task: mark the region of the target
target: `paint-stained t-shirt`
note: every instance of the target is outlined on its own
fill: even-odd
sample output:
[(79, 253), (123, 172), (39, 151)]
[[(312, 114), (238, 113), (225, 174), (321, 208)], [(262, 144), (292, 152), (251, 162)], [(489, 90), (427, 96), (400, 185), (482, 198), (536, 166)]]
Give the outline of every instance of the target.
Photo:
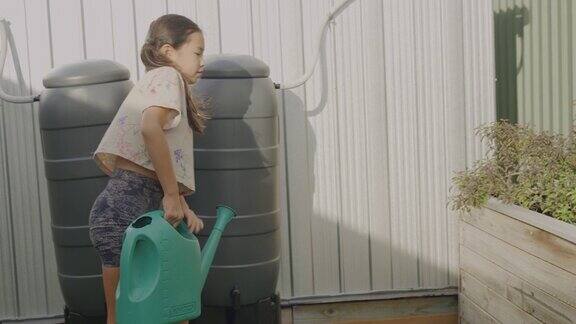
[(163, 127), (168, 144), (174, 171), (181, 193), (187, 195), (195, 192), (195, 183), (193, 145), (193, 131), (187, 122), (186, 95), (187, 88), (179, 72), (172, 67), (165, 66), (148, 71), (134, 86), (122, 104), (103, 137), (93, 156), (97, 164), (109, 176), (115, 168), (117, 155), (127, 159), (147, 169), (155, 171), (151, 160), (148, 154), (141, 131), (142, 116), (145, 109), (152, 106), (157, 106), (171, 109), (172, 113), (167, 123)]

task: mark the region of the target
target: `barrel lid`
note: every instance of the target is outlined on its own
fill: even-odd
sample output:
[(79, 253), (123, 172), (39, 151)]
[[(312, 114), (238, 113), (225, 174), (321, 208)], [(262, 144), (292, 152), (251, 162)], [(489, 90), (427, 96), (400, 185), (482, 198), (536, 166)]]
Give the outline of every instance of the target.
[(52, 88), (76, 86), (103, 83), (127, 80), (131, 77), (128, 69), (119, 63), (110, 60), (100, 59), (91, 59), (78, 62), (67, 64), (56, 68), (49, 72), (43, 79), (43, 83), (46, 88)]
[(203, 79), (239, 78), (265, 78), (269, 76), (270, 72), (269, 68), (266, 63), (250, 55), (232, 54), (215, 54), (206, 56), (204, 72), (202, 74)]

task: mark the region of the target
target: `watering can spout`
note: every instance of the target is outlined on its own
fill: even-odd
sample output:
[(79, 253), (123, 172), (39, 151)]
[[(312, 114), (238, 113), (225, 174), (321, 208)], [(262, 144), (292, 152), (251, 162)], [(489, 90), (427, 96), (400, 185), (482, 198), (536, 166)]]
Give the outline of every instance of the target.
[(231, 208), (220, 204), (217, 208), (217, 218), (216, 222), (208, 239), (202, 250), (201, 255), (201, 270), (200, 274), (201, 276), (201, 283), (200, 287), (203, 287), (208, 273), (210, 268), (223, 231), (231, 219), (236, 216), (236, 212)]

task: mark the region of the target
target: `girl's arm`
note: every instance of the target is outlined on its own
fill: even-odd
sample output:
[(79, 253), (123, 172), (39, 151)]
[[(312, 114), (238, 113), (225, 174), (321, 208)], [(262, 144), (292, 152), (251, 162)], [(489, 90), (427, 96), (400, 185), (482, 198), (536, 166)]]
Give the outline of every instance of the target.
[(169, 149), (162, 126), (168, 122), (171, 113), (169, 109), (155, 106), (151, 106), (143, 112), (141, 130), (149, 154), (164, 192), (164, 197), (163, 202), (165, 214), (165, 218), (176, 227), (185, 216), (189, 230), (195, 232), (199, 232), (204, 226), (202, 221), (188, 206), (183, 195), (179, 195), (179, 189), (172, 165)]
[(186, 209), (190, 209), (186, 201), (184, 196), (182, 195), (180, 195), (180, 199), (182, 206), (182, 208), (186, 210)]
[(171, 113), (169, 109), (156, 106), (151, 106), (144, 110), (142, 114), (141, 131), (147, 150), (155, 170), (164, 192), (163, 207), (164, 205), (165, 218), (176, 227), (185, 215), (181, 204), (177, 180), (172, 166), (171, 157), (168, 144), (162, 126), (168, 122)]
[(141, 125), (141, 132), (149, 155), (157, 175), (164, 191), (164, 195), (174, 195), (179, 197), (179, 188), (173, 168), (168, 144), (162, 126), (166, 124), (170, 115), (170, 109), (153, 106), (146, 109), (143, 113)]

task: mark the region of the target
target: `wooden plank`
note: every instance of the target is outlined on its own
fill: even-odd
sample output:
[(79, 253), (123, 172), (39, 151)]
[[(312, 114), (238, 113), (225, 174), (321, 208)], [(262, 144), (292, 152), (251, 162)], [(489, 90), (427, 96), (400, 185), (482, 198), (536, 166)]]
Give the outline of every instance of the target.
[(281, 309), (281, 324), (293, 324), (292, 309), (292, 307), (285, 307)]
[(486, 323), (491, 324), (495, 324), (500, 323), (489, 314), (478, 306), (467, 297), (463, 294), (459, 294), (459, 317), (462, 324), (484, 324)]
[[(548, 232), (527, 224), (509, 216), (486, 208), (473, 210), (471, 213), (462, 213), (462, 219), (463, 221), (496, 237), (507, 243), (574, 274), (576, 274), (576, 245), (557, 236)], [(565, 224), (567, 226), (573, 227), (573, 225)], [(548, 217), (543, 214), (542, 217)]]
[(496, 211), (538, 228), (546, 231), (575, 244), (576, 244), (576, 235), (575, 226), (546, 215), (512, 204), (506, 204), (494, 198), (490, 198), (486, 205), (486, 208)]
[(305, 305), (327, 303), (362, 301), (377, 300), (387, 300), (409, 298), (440, 297), (441, 296), (453, 296), (458, 294), (458, 287), (450, 287), (441, 289), (437, 288), (427, 289), (392, 290), (382, 291), (373, 291), (368, 293), (364, 292), (360, 293), (351, 293), (328, 295), (306, 296), (301, 297), (283, 298), (281, 303), (283, 306), (294, 305)]
[(570, 273), (504, 242), (464, 222), (461, 222), (461, 241), (463, 245), (490, 260), (504, 269), (512, 273), (526, 281), (530, 282), (537, 287), (548, 292), (573, 307), (576, 307), (576, 276)]
[[(516, 247), (569, 272), (576, 275), (576, 244), (572, 243), (546, 231), (517, 220), (504, 214), (496, 212), (489, 209), (483, 208), (462, 215), (462, 220)], [(565, 223), (564, 225), (568, 227), (573, 227), (573, 225)], [(541, 217), (549, 217), (542, 214)]]
[(537, 319), (527, 313), (489, 288), (473, 276), (462, 270), (461, 272), (461, 293), (472, 300), (477, 305), (499, 321), (512, 324), (517, 323), (540, 323)]
[(513, 274), (505, 270), (464, 246), (461, 246), (460, 253), (461, 267), (465, 272), (470, 274), (480, 281), (493, 291), (541, 321), (548, 323), (571, 323), (576, 321), (576, 309), (561, 301), (551, 295), (528, 282), (524, 281)]
[(458, 318), (457, 314), (442, 314), (440, 315), (409, 316), (399, 318), (383, 319), (359, 320), (353, 320), (335, 321), (329, 323), (340, 324), (458, 324)]
[(455, 314), (457, 313), (457, 300), (455, 296), (446, 296), (444, 297), (412, 298), (392, 300), (365, 301), (341, 303), (333, 303), (312, 305), (298, 306), (293, 306), (293, 317), (294, 323), (321, 323), (328, 321), (335, 323), (339, 321), (363, 321), (406, 318), (413, 316), (425, 316)]

